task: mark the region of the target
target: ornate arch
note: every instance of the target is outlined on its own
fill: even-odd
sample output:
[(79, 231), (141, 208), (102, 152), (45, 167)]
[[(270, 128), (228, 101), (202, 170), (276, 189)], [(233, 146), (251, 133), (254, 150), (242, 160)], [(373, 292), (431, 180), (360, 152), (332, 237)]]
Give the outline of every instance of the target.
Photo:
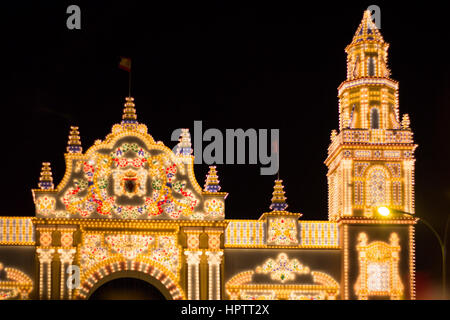
[[(128, 271), (131, 273), (145, 275), (144, 280), (158, 288), (165, 288), (170, 295), (170, 298), (174, 300), (181, 300), (185, 299), (185, 295), (173, 274), (165, 270), (165, 268), (154, 262), (140, 261), (121, 260), (117, 261), (106, 261), (95, 268), (85, 276), (84, 276), (79, 288), (75, 292), (75, 297), (78, 299), (87, 299), (102, 283), (102, 279), (114, 274)], [(148, 278), (155, 279), (152, 281)]]
[(370, 116), (370, 121), (369, 121), (371, 130), (372, 129), (380, 129), (381, 120), (381, 116), (379, 108), (376, 106), (372, 106), (370, 109), (369, 118)]
[(3, 264), (0, 262), (0, 271), (4, 271), (5, 275), (5, 279), (0, 279), (0, 300), (17, 299), (28, 299), (30, 294), (33, 289), (33, 282), (31, 278), (23, 272), (17, 269), (13, 268), (3, 268)]
[[(250, 270), (238, 273), (225, 283), (225, 289), (231, 300), (276, 300), (280, 299), (299, 300), (323, 300), (321, 299), (335, 300), (339, 294), (340, 288), (339, 283), (331, 276), (323, 272), (315, 271), (311, 271), (309, 267), (303, 265), (296, 259), (291, 259), (284, 253), (280, 253), (276, 260), (268, 259), (262, 266), (258, 266), (255, 270)], [(270, 275), (271, 282), (264, 283), (254, 282), (254, 274), (266, 274)], [(304, 283), (296, 281), (296, 274), (310, 275), (312, 279), (313, 283)], [(288, 284), (284, 282), (291, 280)]]
[(360, 300), (366, 300), (371, 296), (387, 296), (394, 300), (400, 299), (403, 295), (404, 287), (399, 274), (399, 262), (400, 258), (399, 253), (401, 250), (397, 233), (391, 233), (388, 243), (380, 241), (375, 241), (368, 243), (368, 237), (366, 233), (360, 233), (358, 237), (358, 244), (356, 247), (359, 254), (359, 275), (354, 286), (355, 293)]

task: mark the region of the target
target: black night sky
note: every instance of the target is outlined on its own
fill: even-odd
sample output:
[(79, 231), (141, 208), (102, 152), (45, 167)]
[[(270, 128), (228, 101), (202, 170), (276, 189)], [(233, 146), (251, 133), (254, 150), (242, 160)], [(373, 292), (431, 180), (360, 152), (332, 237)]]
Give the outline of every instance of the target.
[[(325, 159), (332, 129), (338, 129), (338, 110), (337, 87), (346, 77), (346, 57), (344, 49), (351, 41), (365, 9), (373, 3), (381, 7), (381, 34), (390, 45), (389, 62), (393, 79), (400, 81), (400, 114), (409, 113), (416, 143), (416, 214), (424, 217), (442, 233), (449, 210), (450, 194), (450, 165), (449, 131), (450, 79), (448, 5), (428, 2), (329, 2), (316, 1), (312, 4), (296, 1), (297, 5), (279, 2), (207, 1), (69, 1), (13, 1), (3, 4), (2, 50), (5, 55), (2, 65), (2, 73), (4, 94), (2, 98), (2, 203), (0, 214), (6, 216), (34, 216), (31, 189), (37, 186), (42, 161), (51, 161), (55, 185), (61, 180), (65, 169), (64, 155), (70, 124), (79, 126), (84, 150), (109, 133), (113, 124), (120, 123), (124, 98), (128, 93), (128, 74), (118, 68), (119, 56), (130, 56), (133, 61), (132, 94), (135, 98), (138, 120), (148, 126), (150, 134), (171, 148), (176, 143), (170, 141), (172, 130), (182, 127), (193, 129), (194, 120), (202, 120), (204, 129), (217, 128), (224, 132), (226, 128), (280, 129), (280, 176), (283, 180), (290, 210), (303, 213), (304, 220), (327, 219), (327, 187)], [(260, 176), (260, 165), (218, 165), (222, 191), (228, 192), (226, 217), (255, 219), (268, 210), (275, 176)], [(417, 246), (418, 298), (427, 297), (426, 286), (440, 281), (440, 254), (437, 242), (429, 230), (420, 223), (417, 228)], [(81, 30), (68, 30), (66, 9), (72, 3), (81, 7)], [(202, 186), (208, 165), (195, 166), (197, 179)]]

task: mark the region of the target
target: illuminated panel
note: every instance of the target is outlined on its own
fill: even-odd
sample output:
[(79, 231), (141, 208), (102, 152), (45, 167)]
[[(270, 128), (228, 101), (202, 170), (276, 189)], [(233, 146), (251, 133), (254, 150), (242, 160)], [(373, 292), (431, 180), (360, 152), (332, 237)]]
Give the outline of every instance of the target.
[(32, 222), (32, 218), (14, 217), (0, 217), (0, 244), (5, 245), (34, 245), (35, 241), (35, 236)]
[(238, 246), (263, 246), (265, 243), (265, 222), (259, 221), (234, 220), (229, 223), (225, 233), (225, 245), (229, 247)]
[[(339, 229), (337, 223), (326, 221), (302, 221), (298, 223), (298, 230), (300, 239), (300, 243), (297, 245), (290, 245), (291, 248), (339, 248)], [(266, 244), (266, 236), (264, 231), (266, 223), (261, 221), (231, 220), (229, 223), (225, 233), (225, 246), (230, 248), (233, 247), (256, 247), (265, 248), (274, 247)]]
[(331, 222), (305, 221), (301, 221), (303, 222), (299, 222), (300, 244), (301, 246), (314, 247), (339, 247), (339, 229), (337, 223)]

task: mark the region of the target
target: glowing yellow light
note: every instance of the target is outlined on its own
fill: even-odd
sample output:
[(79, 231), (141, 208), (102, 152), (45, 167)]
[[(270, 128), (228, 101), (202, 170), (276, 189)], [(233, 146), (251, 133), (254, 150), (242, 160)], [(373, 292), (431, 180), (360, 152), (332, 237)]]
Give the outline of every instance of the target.
[(386, 217), (390, 215), (390, 213), (391, 213), (389, 208), (385, 207), (379, 207), (377, 210), (379, 214)]

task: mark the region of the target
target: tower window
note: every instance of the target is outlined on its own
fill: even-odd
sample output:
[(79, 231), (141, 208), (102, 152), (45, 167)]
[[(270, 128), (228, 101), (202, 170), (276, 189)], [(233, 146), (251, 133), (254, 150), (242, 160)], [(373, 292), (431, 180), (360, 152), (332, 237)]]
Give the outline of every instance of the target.
[(368, 76), (375, 76), (375, 66), (373, 57), (370, 57), (368, 60)]
[(386, 194), (388, 188), (386, 182), (386, 177), (382, 169), (376, 169), (370, 172), (368, 184), (369, 188), (368, 190), (369, 202), (370, 206), (378, 206), (387, 204), (387, 199)]
[(379, 112), (377, 108), (372, 108), (371, 113), (371, 129), (379, 129)]

